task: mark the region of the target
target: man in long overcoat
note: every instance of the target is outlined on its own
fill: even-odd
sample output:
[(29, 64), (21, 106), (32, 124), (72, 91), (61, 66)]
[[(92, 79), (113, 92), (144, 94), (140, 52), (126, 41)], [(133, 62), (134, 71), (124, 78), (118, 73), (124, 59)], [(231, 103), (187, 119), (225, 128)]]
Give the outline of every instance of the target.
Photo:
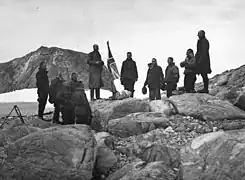
[(45, 60), (44, 62), (43, 60), (39, 65), (39, 70), (36, 75), (36, 83), (38, 98), (37, 100), (39, 104), (38, 105), (38, 117), (41, 119), (43, 119), (43, 116), (44, 112), (48, 97), (49, 91), (49, 79), (47, 73), (48, 73)]
[(201, 90), (197, 92), (201, 93), (209, 93), (208, 87), (209, 85), (208, 73), (209, 75), (212, 71), (211, 70), (210, 62), (209, 47), (209, 42), (206, 38), (205, 36), (205, 32), (204, 30), (200, 30), (198, 33), (199, 41), (198, 39), (197, 46), (197, 51), (195, 55), (195, 57), (197, 61), (197, 73), (200, 74), (201, 74), (203, 80), (204, 88)]
[(103, 67), (104, 63), (101, 58), (101, 56), (99, 52), (99, 46), (97, 44), (93, 45), (93, 47), (94, 50), (90, 53), (89, 52), (87, 63), (89, 66), (89, 83), (90, 95), (91, 101), (95, 100), (94, 97), (94, 91), (96, 94), (96, 99), (100, 99), (100, 88), (103, 87), (102, 74)]
[(129, 52), (127, 54), (127, 59), (124, 61), (123, 61), (121, 69), (121, 83), (124, 87), (124, 89), (132, 92), (131, 97), (133, 97), (134, 89), (135, 82), (138, 80), (138, 73), (136, 63), (132, 58), (132, 54), (133, 53)]
[(152, 60), (152, 63), (148, 66), (150, 66), (147, 72), (147, 75), (146, 80), (144, 84), (144, 87), (148, 85), (149, 91), (149, 100), (159, 100), (161, 99), (160, 88), (162, 82), (163, 84), (164, 77), (163, 72), (161, 67), (157, 65), (157, 61), (154, 57)]

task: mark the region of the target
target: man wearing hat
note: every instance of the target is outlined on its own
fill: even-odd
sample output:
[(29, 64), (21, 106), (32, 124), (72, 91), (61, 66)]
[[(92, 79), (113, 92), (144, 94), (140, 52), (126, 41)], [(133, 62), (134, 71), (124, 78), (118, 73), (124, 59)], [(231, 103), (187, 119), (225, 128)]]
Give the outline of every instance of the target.
[(100, 88), (104, 86), (102, 79), (102, 72), (104, 63), (101, 58), (101, 56), (99, 52), (99, 46), (96, 44), (94, 44), (93, 46), (93, 50), (90, 54), (89, 52), (87, 63), (89, 66), (89, 81), (90, 97), (91, 101), (95, 100), (94, 95), (94, 91), (96, 94), (96, 99), (100, 99)]
[(203, 81), (204, 86), (203, 89), (202, 89), (197, 92), (202, 93), (209, 93), (208, 87), (209, 85), (208, 73), (209, 75), (212, 71), (211, 70), (210, 62), (209, 47), (209, 41), (206, 39), (205, 32), (204, 30), (200, 30), (198, 33), (198, 37), (199, 39), (197, 43), (197, 51), (195, 55), (195, 57), (197, 61), (197, 73), (200, 74), (201, 74)]

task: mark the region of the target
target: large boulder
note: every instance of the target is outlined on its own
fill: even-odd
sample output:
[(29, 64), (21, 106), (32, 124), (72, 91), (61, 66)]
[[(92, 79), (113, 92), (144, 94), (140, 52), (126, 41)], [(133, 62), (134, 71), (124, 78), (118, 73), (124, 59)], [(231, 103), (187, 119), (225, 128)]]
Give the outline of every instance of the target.
[(22, 125), (21, 126), (13, 127), (6, 129), (0, 131), (0, 146), (4, 146), (21, 138), (39, 130), (41, 129), (39, 128), (30, 126)]
[(107, 101), (102, 100), (90, 102), (91, 107), (93, 112), (93, 120), (92, 124), (97, 124), (97, 127), (92, 127), (98, 131), (101, 131), (106, 130), (107, 125), (109, 120), (123, 117), (129, 114), (137, 112), (149, 112), (150, 108), (148, 102), (146, 101), (141, 100), (132, 98), (127, 98), (129, 99), (111, 101), (107, 100)]
[(183, 170), (183, 180), (198, 180), (202, 179), (207, 180), (214, 179), (216, 180), (221, 179), (232, 180), (245, 179), (244, 160), (245, 162), (245, 129), (241, 130), (229, 131), (221, 131), (215, 132), (203, 135), (194, 139), (194, 140), (181, 149), (180, 153), (182, 162)]
[(215, 121), (213, 120), (222, 120), (226, 119), (230, 120), (241, 119), (245, 119), (245, 112), (229, 103), (228, 101), (223, 101), (216, 97), (206, 94), (198, 94), (186, 93), (188, 94), (184, 94), (176, 96), (171, 96), (170, 99), (176, 104), (179, 113), (187, 116), (191, 116), (196, 118), (198, 119)]
[(160, 180), (158, 179), (167, 180), (177, 180), (180, 178), (172, 169), (168, 167), (164, 161), (162, 161), (152, 162), (147, 164), (146, 162), (140, 160), (136, 160), (138, 161), (132, 163), (125, 166), (121, 169), (111, 175), (106, 179), (109, 180), (156, 180)]
[(38, 131), (25, 136), (6, 146), (5, 147), (5, 152), (7, 156), (4, 160), (4, 162), (0, 170), (0, 179), (5, 179), (12, 180), (21, 178), (22, 179), (40, 179), (47, 180), (69, 179), (74, 180), (76, 179), (87, 180), (92, 178), (92, 173), (94, 165), (96, 152), (95, 151), (96, 142), (90, 127), (83, 125), (74, 125), (72, 126), (65, 126), (61, 128), (55, 127), (50, 128)]
[(110, 120), (107, 127), (107, 131), (112, 134), (119, 137), (128, 137), (130, 136), (142, 134), (155, 129), (158, 128), (167, 128), (170, 124), (167, 118), (164, 113), (144, 112), (138, 112), (140, 113), (136, 113), (130, 114), (121, 118)]
[(177, 112), (176, 105), (171, 101), (167, 98), (164, 98), (160, 100), (154, 100), (149, 102), (150, 107), (150, 111), (152, 112), (156, 112), (163, 113), (169, 116), (170, 115), (176, 114)]

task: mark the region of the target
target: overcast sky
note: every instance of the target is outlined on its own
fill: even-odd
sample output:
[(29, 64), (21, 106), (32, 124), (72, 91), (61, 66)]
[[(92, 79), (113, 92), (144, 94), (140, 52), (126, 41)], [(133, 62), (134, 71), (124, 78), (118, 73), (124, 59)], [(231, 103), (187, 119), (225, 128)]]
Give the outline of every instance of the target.
[(99, 44), (101, 53), (105, 62), (107, 55), (106, 41), (110, 40), (112, 52), (120, 68), (121, 62), (125, 59), (127, 51), (131, 51), (138, 66), (140, 76), (139, 81), (143, 82), (145, 78), (147, 68), (147, 64), (154, 56), (165, 70), (167, 57), (171, 56), (174, 58), (177, 65), (185, 58), (185, 53), (188, 48), (193, 48), (196, 52), (197, 34), (198, 30), (205, 29), (207, 38), (210, 42), (211, 67), (213, 71), (212, 75), (244, 64), (245, 21), (245, 0), (0, 0), (0, 20), (1, 24), (0, 33), (0, 62), (5, 62), (17, 57), (21, 57), (26, 54), (39, 48), (41, 45), (50, 47), (55, 46), (63, 48), (67, 48), (87, 53), (91, 51), (94, 43)]

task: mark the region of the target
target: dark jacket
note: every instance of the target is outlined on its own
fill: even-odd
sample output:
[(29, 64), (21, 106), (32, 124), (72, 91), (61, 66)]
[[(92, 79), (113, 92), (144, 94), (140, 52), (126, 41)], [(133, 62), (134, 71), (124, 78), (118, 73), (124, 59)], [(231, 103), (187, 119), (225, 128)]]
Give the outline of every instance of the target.
[(49, 101), (52, 105), (52, 103), (57, 103), (57, 101), (56, 96), (58, 92), (62, 86), (63, 80), (62, 80), (58, 77), (56, 77), (56, 78), (52, 80), (49, 88)]
[(179, 71), (178, 67), (174, 64), (173, 65), (169, 65), (166, 67), (165, 74), (165, 80), (163, 80), (167, 83), (175, 83), (177, 84), (179, 80)]
[(89, 115), (87, 116), (92, 115), (92, 111), (90, 106), (85, 92), (83, 88), (80, 87), (76, 89), (72, 96), (72, 101), (75, 107), (75, 115)]
[(185, 67), (184, 74), (196, 73), (197, 71), (197, 63), (195, 57), (191, 58), (186, 57), (185, 61), (181, 62), (180, 65), (181, 67)]
[(130, 59), (125, 59), (127, 60), (123, 61), (121, 69), (121, 77), (122, 81), (125, 79), (136, 81), (137, 78), (138, 80), (138, 73), (136, 63), (134, 60)]
[(195, 57), (197, 61), (198, 65), (197, 68), (197, 72), (200, 73), (205, 73), (210, 74), (212, 72), (211, 69), (210, 63), (209, 46), (209, 42), (205, 37), (200, 39), (199, 39), (197, 43), (197, 53), (196, 51)]
[(95, 88), (102, 88), (100, 87), (104, 86), (102, 79), (102, 73), (104, 62), (102, 61), (100, 53), (98, 51), (94, 51), (90, 53), (89, 52), (87, 63), (89, 66), (89, 87), (90, 89)]
[(160, 88), (161, 84), (162, 82), (163, 84), (164, 77), (162, 69), (160, 66), (157, 65), (151, 68), (152, 67), (150, 67), (147, 72), (147, 75), (146, 80), (144, 84), (145, 87), (147, 84), (150, 89)]
[(49, 72), (45, 69), (41, 68), (39, 68), (39, 70), (36, 75), (36, 86), (38, 89), (40, 91), (48, 93), (49, 91), (49, 79), (47, 73)]

